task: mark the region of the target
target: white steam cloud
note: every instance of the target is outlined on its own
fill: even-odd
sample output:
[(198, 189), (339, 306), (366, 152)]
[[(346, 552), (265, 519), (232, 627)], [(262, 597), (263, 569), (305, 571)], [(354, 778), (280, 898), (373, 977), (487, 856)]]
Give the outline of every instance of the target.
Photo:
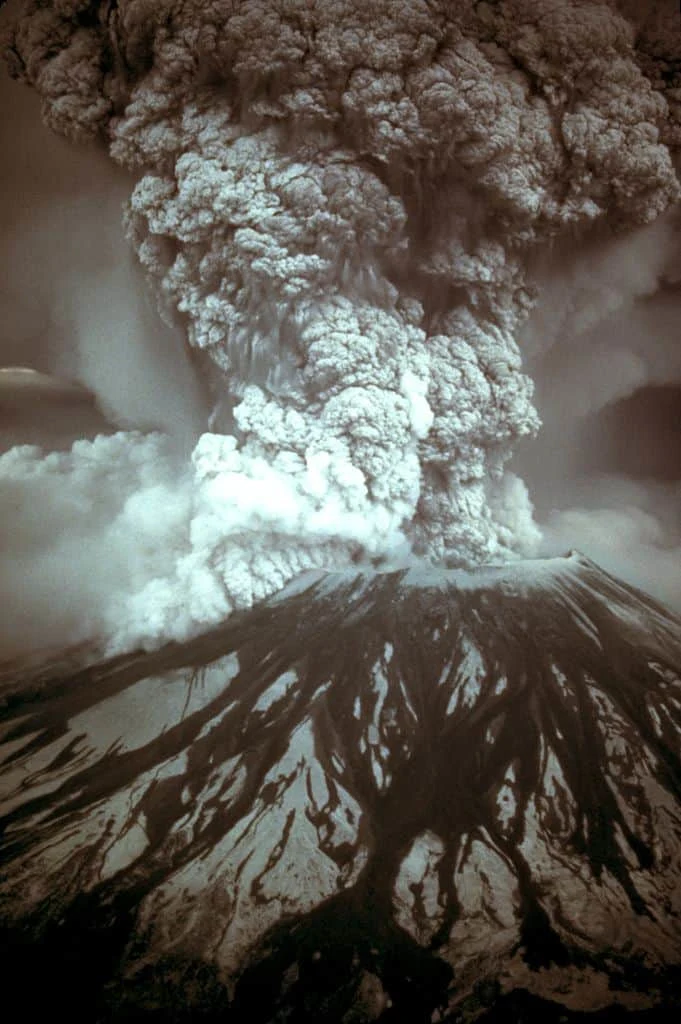
[[(232, 0), (105, 4), (29, 0), (17, 8), (4, 45), (10, 72), (38, 90), (48, 126), (76, 141), (99, 140), (125, 172), (98, 171), (96, 188), (72, 199), (62, 226), (41, 210), (32, 219), (41, 252), (97, 222), (96, 202), (110, 203), (125, 176), (132, 186), (125, 217), (129, 240), (155, 289), (168, 331), (128, 298), (135, 286), (123, 262), (99, 233), (96, 258), (56, 276), (46, 318), (72, 339), (46, 368), (75, 376), (95, 390), (109, 418), (125, 431), (78, 443), (67, 454), (15, 448), (0, 458), (3, 528), (9, 543), (1, 589), (16, 610), (8, 634), (105, 639), (115, 649), (186, 635), (275, 590), (303, 568), (417, 557), (458, 566), (532, 555), (542, 543), (525, 485), (507, 465), (518, 442), (538, 429), (531, 382), (521, 368), (520, 339), (543, 387), (556, 352), (568, 367), (555, 392), (584, 414), (654, 377), (654, 350), (624, 342), (611, 359), (616, 371), (590, 390), (571, 378), (569, 351), (584, 353), (580, 379), (598, 367), (582, 341), (610, 317), (630, 317), (636, 302), (656, 292), (676, 249), (673, 207), (681, 192), (674, 164), (681, 126), (670, 19), (654, 4), (643, 21), (638, 7), (612, 0), (502, 0), (486, 3)], [(201, 395), (176, 340), (182, 329), (210, 396), (209, 428), (201, 427)], [(566, 524), (585, 537), (577, 509), (550, 523), (546, 542), (563, 537)], [(189, 438), (189, 457), (166, 434)]]

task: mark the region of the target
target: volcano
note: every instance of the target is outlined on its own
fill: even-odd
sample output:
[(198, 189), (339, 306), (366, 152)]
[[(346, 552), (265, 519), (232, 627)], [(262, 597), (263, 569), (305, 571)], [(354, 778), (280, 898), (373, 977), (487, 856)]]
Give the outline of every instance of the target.
[(470, 571), (425, 569), (305, 574), (276, 596), (192, 641), (76, 668), (66, 657), (5, 668), (1, 683), (2, 874), (0, 888), (6, 1000), (14, 987), (26, 1014), (59, 1010), (71, 1021), (420, 1021), (660, 1019), (681, 1001), (681, 620), (574, 552), (566, 557)]

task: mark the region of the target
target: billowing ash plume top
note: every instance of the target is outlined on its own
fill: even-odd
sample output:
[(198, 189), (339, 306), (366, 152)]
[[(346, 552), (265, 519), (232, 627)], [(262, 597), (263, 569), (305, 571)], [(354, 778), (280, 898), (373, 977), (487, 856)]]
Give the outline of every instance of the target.
[[(9, 451), (0, 464), (27, 498), (46, 496), (60, 480), (78, 509), (88, 508), (87, 530), (94, 550), (127, 548), (108, 573), (107, 592), (84, 628), (106, 633), (116, 647), (183, 635), (277, 589), (300, 570), (370, 560), (386, 564), (412, 555), (461, 567), (533, 554), (539, 538), (526, 488), (506, 466), (517, 440), (536, 431), (539, 422), (515, 338), (532, 309), (534, 293), (528, 270), (547, 254), (604, 228), (621, 236), (655, 221), (680, 198), (674, 162), (681, 136), (676, 13), (669, 4), (538, 0), (446, 3), (285, 0), (91, 3), (28, 0), (16, 15), (4, 48), (11, 73), (39, 91), (47, 125), (76, 140), (104, 139), (113, 159), (138, 175), (126, 212), (127, 233), (170, 321), (182, 324), (214, 397), (210, 428), (197, 442), (189, 465), (179, 469), (163, 438), (130, 432), (78, 444), (71, 453), (44, 457), (33, 448)], [(91, 492), (107, 467), (111, 500), (93, 528)]]

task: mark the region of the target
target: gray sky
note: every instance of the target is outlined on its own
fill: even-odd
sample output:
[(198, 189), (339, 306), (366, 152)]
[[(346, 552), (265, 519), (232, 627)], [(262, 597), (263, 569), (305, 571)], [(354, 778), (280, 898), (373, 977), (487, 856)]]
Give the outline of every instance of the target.
[[(3, 67), (0, 71), (0, 152), (0, 242), (3, 270), (0, 282), (0, 365), (22, 365), (76, 379), (94, 391), (111, 422), (123, 426), (160, 427), (182, 435), (194, 435), (203, 416), (201, 399), (183, 347), (182, 334), (163, 325), (122, 231), (122, 206), (135, 182), (131, 174), (115, 166), (103, 150), (95, 146), (76, 145), (56, 136), (40, 122), (40, 99), (25, 86), (11, 80)], [(42, 442), (51, 443), (49, 428)]]

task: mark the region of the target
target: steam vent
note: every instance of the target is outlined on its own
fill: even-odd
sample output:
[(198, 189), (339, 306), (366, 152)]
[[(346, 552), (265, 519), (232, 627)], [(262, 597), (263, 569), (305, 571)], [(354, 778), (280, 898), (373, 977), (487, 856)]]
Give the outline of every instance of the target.
[(681, 1001), (681, 621), (574, 552), (563, 558), (481, 570), (306, 573), (282, 592), (192, 641), (75, 670), (58, 663), (7, 668), (2, 679), (1, 735), (3, 984), (6, 1001), (16, 994), (26, 1020), (49, 1010), (73, 1021), (429, 1022), (434, 1021), (662, 1021)]

